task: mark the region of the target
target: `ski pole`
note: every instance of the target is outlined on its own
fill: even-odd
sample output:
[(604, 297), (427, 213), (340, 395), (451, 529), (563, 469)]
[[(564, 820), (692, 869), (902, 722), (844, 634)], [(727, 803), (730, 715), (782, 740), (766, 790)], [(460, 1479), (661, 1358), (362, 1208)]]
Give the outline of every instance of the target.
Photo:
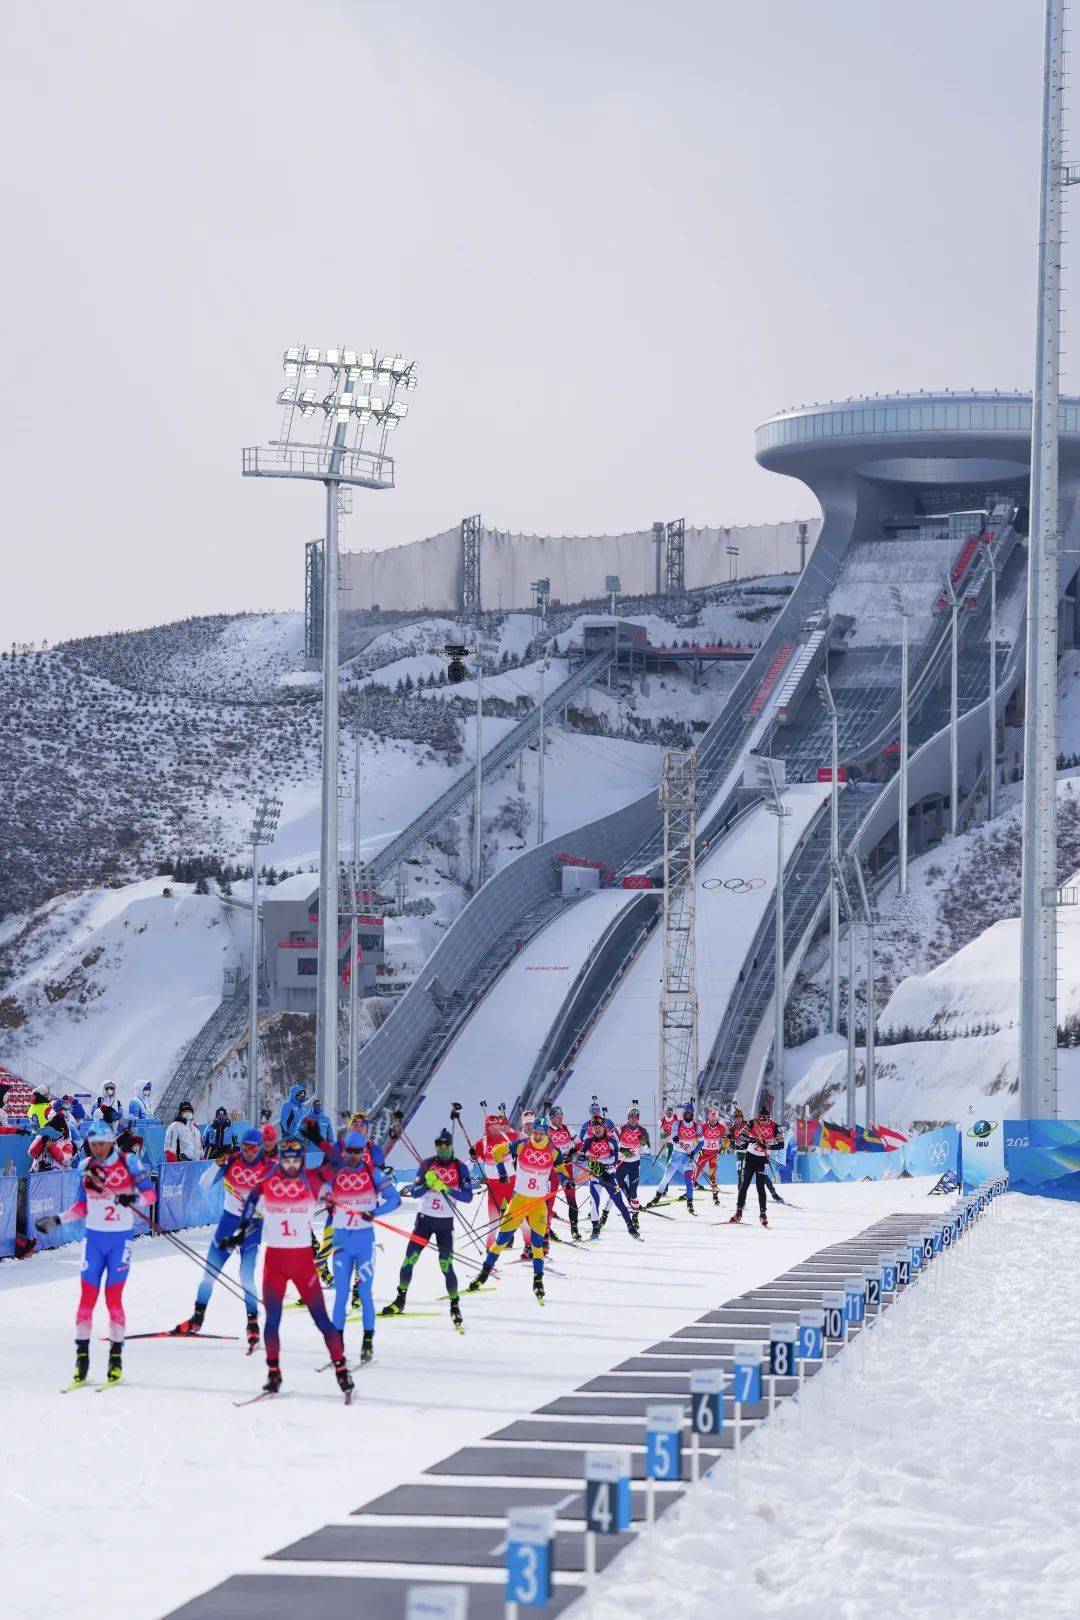
[[(432, 1240), (420, 1238), (403, 1228), (386, 1221), (380, 1217), (370, 1216), (370, 1220), (373, 1225), (382, 1227), (404, 1238), (410, 1243), (425, 1248), (430, 1245)], [(460, 1255), (457, 1257), (463, 1265), (470, 1266), (477, 1270), (481, 1269), (475, 1261), (468, 1257)]]
[[(228, 1293), (246, 1306), (247, 1298), (243, 1290), (237, 1287), (231, 1277), (227, 1277), (222, 1269), (215, 1266), (211, 1263), (208, 1256), (201, 1255), (171, 1232), (163, 1228), (153, 1219), (136, 1206), (132, 1206), (134, 1212), (149, 1227), (151, 1235), (160, 1235), (170, 1242), (179, 1252), (187, 1257), (203, 1271), (209, 1271)], [(255, 1296), (258, 1304), (262, 1304), (261, 1298), (256, 1291)]]

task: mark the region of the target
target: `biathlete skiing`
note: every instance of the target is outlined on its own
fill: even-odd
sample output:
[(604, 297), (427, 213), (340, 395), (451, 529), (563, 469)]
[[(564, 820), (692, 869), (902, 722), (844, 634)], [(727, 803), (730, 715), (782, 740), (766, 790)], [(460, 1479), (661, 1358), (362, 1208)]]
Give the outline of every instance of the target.
[(639, 1200), (638, 1195), (642, 1152), (651, 1150), (649, 1133), (640, 1121), (640, 1111), (635, 1102), (629, 1109), (626, 1122), (618, 1131), (619, 1160), (615, 1172), (615, 1179), (625, 1198), (633, 1217), (634, 1231), (638, 1229)]
[(464, 1332), (459, 1300), (459, 1287), (454, 1265), (454, 1202), (469, 1204), (474, 1188), (468, 1166), (454, 1155), (453, 1139), (449, 1128), (443, 1128), (435, 1140), (435, 1155), (420, 1161), (411, 1190), (413, 1196), (421, 1200), (400, 1272), (395, 1299), (380, 1311), (385, 1318), (403, 1314), (414, 1269), (424, 1249), (434, 1241), (449, 1300), (449, 1314), (457, 1331)]
[(592, 1118), (588, 1128), (588, 1134), (581, 1151), (588, 1165), (590, 1192), (594, 1206), (591, 1240), (598, 1240), (603, 1222), (600, 1216), (600, 1192), (603, 1191), (622, 1217), (631, 1236), (641, 1241), (636, 1214), (632, 1214), (624, 1201), (616, 1175), (619, 1159), (619, 1143), (602, 1118)]
[(550, 1204), (554, 1195), (550, 1190), (554, 1178), (564, 1183), (571, 1175), (561, 1153), (550, 1140), (547, 1117), (539, 1115), (534, 1120), (528, 1139), (507, 1145), (516, 1169), (516, 1186), (513, 1195), (506, 1204), (492, 1245), (489, 1249), (480, 1272), (468, 1285), (468, 1291), (476, 1291), (488, 1280), (498, 1259), (511, 1245), (518, 1225), (528, 1223), (534, 1277), (533, 1290), (538, 1302), (544, 1303), (544, 1246), (548, 1228)]
[(576, 1241), (581, 1241), (576, 1185), (573, 1172), (573, 1161), (579, 1151), (580, 1143), (578, 1136), (566, 1125), (562, 1106), (552, 1105), (549, 1115), (549, 1138), (561, 1155), (570, 1172), (565, 1179), (564, 1188), (572, 1238)]
[(673, 1149), (670, 1161), (655, 1195), (650, 1201), (648, 1208), (659, 1203), (675, 1175), (683, 1174), (688, 1212), (693, 1215), (693, 1165), (701, 1149), (702, 1141), (701, 1132), (695, 1117), (693, 1104), (688, 1102), (683, 1109), (682, 1114), (672, 1132)]
[(391, 1177), (372, 1163), (368, 1138), (361, 1130), (347, 1130), (341, 1148), (333, 1153), (337, 1163), (323, 1169), (332, 1215), (332, 1269), (335, 1291), (332, 1318), (334, 1328), (343, 1336), (351, 1298), (360, 1305), (363, 1335), (360, 1362), (364, 1366), (374, 1358), (375, 1307), (373, 1292), (375, 1237), (372, 1221), (400, 1206), (400, 1195)]
[(241, 1247), (261, 1203), (265, 1243), (262, 1290), (265, 1313), (264, 1338), (268, 1376), (262, 1394), (275, 1395), (281, 1390), (280, 1349), (280, 1324), (286, 1286), (292, 1281), (326, 1343), (339, 1387), (349, 1400), (354, 1386), (344, 1356), (342, 1333), (335, 1327), (327, 1312), (311, 1248), (312, 1217), (323, 1206), (327, 1173), (320, 1169), (305, 1170), (303, 1142), (297, 1138), (285, 1138), (279, 1146), (277, 1160), (247, 1197), (239, 1227), (226, 1242), (227, 1247)]
[(730, 1219), (731, 1223), (741, 1222), (750, 1182), (756, 1180), (760, 1212), (759, 1218), (762, 1225), (767, 1227), (766, 1190), (770, 1148), (780, 1146), (782, 1141), (781, 1133), (771, 1118), (767, 1105), (763, 1105), (752, 1123), (748, 1125), (744, 1138), (745, 1159), (739, 1181), (736, 1211)]
[[(192, 1314), (173, 1329), (174, 1335), (196, 1335), (201, 1331), (215, 1283), (223, 1271), (230, 1251), (234, 1246), (231, 1241), (240, 1227), (248, 1195), (267, 1173), (271, 1162), (264, 1151), (260, 1131), (250, 1128), (244, 1132), (238, 1149), (225, 1155), (199, 1178), (202, 1186), (210, 1187), (224, 1181), (224, 1207), (207, 1254), (204, 1275), (199, 1285)], [(246, 1311), (246, 1335), (249, 1354), (259, 1342), (258, 1303), (255, 1285), (256, 1261), (262, 1234), (262, 1220), (256, 1216), (247, 1226), (239, 1248), (239, 1264)]]
[(104, 1277), (110, 1344), (107, 1372), (107, 1384), (116, 1384), (122, 1379), (122, 1359), (126, 1322), (122, 1296), (130, 1267), (133, 1208), (140, 1200), (149, 1207), (156, 1202), (156, 1192), (147, 1167), (136, 1155), (118, 1153), (114, 1125), (101, 1120), (91, 1125), (86, 1136), (87, 1157), (79, 1162), (80, 1191), (74, 1203), (58, 1215), (42, 1216), (35, 1224), (41, 1233), (49, 1232), (69, 1221), (84, 1219), (85, 1225), (81, 1270), (80, 1297), (75, 1320), (76, 1364), (70, 1390), (86, 1385), (89, 1375), (90, 1341), (93, 1314)]
[(708, 1172), (714, 1206), (719, 1204), (717, 1174), (719, 1154), (725, 1150), (728, 1137), (728, 1126), (721, 1120), (718, 1109), (711, 1105), (706, 1112), (706, 1118), (701, 1128), (702, 1145), (694, 1172), (693, 1182), (696, 1187), (703, 1173)]

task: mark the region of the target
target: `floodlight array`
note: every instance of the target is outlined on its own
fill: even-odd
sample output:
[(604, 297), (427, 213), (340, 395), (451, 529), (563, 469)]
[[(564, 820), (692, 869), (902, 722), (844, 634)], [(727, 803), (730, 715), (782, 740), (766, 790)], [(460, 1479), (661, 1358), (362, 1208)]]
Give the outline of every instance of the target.
[(385, 441), (385, 434), (395, 431), (408, 414), (408, 404), (397, 397), (400, 392), (413, 390), (417, 383), (417, 365), (400, 354), (379, 355), (374, 351), (359, 351), (336, 347), (322, 349), (297, 344), (286, 349), (283, 359), (285, 383), (278, 395), (278, 402), (287, 411), (282, 437), (288, 443), (293, 416), (297, 411), (304, 422), (321, 412), (325, 435), (336, 429), (354, 429), (358, 448), (362, 446), (364, 428), (373, 427)]

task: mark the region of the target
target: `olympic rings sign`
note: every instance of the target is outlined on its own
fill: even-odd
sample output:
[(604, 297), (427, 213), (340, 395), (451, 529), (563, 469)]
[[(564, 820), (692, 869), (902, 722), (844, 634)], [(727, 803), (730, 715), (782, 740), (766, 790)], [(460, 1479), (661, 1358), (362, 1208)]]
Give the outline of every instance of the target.
[(762, 877), (743, 878), (738, 876), (724, 879), (710, 878), (704, 880), (702, 886), (706, 890), (725, 890), (734, 894), (744, 894), (766, 887), (766, 879)]
[(930, 1144), (928, 1151), (928, 1161), (931, 1169), (942, 1168), (949, 1158), (949, 1148), (947, 1143), (943, 1141), (938, 1141)]

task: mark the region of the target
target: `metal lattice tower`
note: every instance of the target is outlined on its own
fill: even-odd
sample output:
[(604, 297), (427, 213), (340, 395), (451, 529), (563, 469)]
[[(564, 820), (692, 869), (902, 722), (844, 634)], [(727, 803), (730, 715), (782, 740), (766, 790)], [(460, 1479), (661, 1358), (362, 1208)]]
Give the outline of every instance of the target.
[(665, 574), (666, 592), (668, 596), (685, 594), (685, 518), (667, 522), (666, 531), (666, 570)]
[(1056, 1038), (1057, 1009), (1056, 868), (1057, 605), (1060, 544), (1058, 474), (1061, 269), (1061, 213), (1064, 188), (1080, 177), (1063, 159), (1064, 0), (1046, 0), (1040, 202), (1040, 225), (1035, 387), (1033, 392), (1026, 656), (1021, 928), (1021, 985), (1019, 1067), (1021, 1113), (1027, 1118), (1057, 1116)]
[(660, 795), (664, 824), (663, 962), (660, 1002), (660, 1100), (678, 1104), (696, 1099), (698, 1072), (698, 1010), (696, 980), (696, 750), (666, 749), (664, 755)]
[(481, 611), (481, 554), (480, 550), (482, 526), (481, 516), (477, 514), (463, 519), (461, 523), (462, 584), (461, 599), (461, 611), (464, 616), (478, 617)]
[(323, 542), (321, 538), (305, 543), (305, 659), (316, 662), (322, 658), (322, 622)]

